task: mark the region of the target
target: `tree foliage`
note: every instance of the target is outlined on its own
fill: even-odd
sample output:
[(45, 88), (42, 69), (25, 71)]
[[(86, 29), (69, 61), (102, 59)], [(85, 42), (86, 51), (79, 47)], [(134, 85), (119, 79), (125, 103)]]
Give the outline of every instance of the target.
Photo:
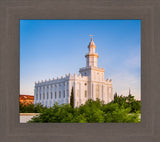
[(115, 100), (112, 102), (108, 104), (104, 104), (103, 102), (98, 99), (96, 101), (90, 100), (89, 100), (83, 105), (77, 108), (75, 108), (69, 104), (61, 105), (56, 104), (52, 107), (44, 109), (40, 114), (41, 115), (33, 117), (31, 121), (28, 122), (32, 123), (39, 122), (43, 122), (48, 123), (46, 122), (59, 123), (93, 123), (118, 122), (123, 122), (130, 123), (128, 122), (136, 123), (140, 122), (139, 114), (140, 110), (139, 107), (129, 104), (137, 104), (132, 102), (137, 102), (132, 96), (128, 96), (128, 98), (120, 96), (115, 96)]
[(70, 104), (73, 109), (74, 107), (74, 96), (73, 87), (72, 87), (70, 99)]
[(114, 101), (111, 103), (116, 103), (120, 106), (118, 107), (125, 108), (130, 108), (130, 113), (136, 113), (137, 111), (141, 112), (141, 101), (135, 100), (134, 95), (133, 97), (130, 93), (128, 96), (121, 96), (123, 95), (119, 96), (118, 96), (116, 92), (114, 96)]
[(19, 103), (19, 112), (22, 113), (40, 113), (44, 111), (47, 107), (45, 107), (41, 104), (30, 104), (24, 105), (21, 103)]

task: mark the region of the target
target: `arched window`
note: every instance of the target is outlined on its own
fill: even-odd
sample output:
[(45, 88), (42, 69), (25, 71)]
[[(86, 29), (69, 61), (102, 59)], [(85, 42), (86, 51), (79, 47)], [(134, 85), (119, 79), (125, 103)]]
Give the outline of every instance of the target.
[(40, 101), (41, 99), (41, 93), (40, 95)]
[(57, 98), (56, 91), (55, 93), (55, 100)]
[(79, 90), (77, 88), (77, 98), (79, 94)]
[(47, 101), (48, 99), (48, 91), (47, 93)]
[(96, 98), (99, 98), (99, 85), (97, 83), (96, 88)]
[(85, 90), (85, 98), (87, 98), (87, 90)]
[(69, 97), (69, 90), (67, 88), (67, 97)]
[(65, 89), (63, 92), (63, 98), (65, 98)]
[(59, 91), (59, 98), (61, 98), (61, 91)]
[(38, 100), (38, 92), (36, 95), (36, 100)]
[(102, 84), (102, 98), (104, 93), (104, 88)]
[(45, 93), (43, 93), (43, 99), (45, 99)]
[(52, 93), (51, 91), (51, 100), (53, 98)]
[(45, 91), (45, 86), (43, 86), (43, 94)]

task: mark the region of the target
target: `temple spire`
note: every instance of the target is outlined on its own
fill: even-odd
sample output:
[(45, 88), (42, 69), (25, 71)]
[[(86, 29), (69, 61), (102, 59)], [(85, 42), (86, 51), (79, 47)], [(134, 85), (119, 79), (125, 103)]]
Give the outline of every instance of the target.
[(91, 41), (89, 43), (88, 47), (89, 53), (85, 55), (86, 59), (86, 66), (88, 67), (89, 66), (93, 67), (97, 67), (97, 61), (98, 55), (99, 54), (95, 53), (95, 50), (96, 46), (93, 40), (93, 35), (90, 35), (91, 39)]
[(88, 35), (91, 37), (91, 41), (93, 41), (93, 35)]
[(96, 48), (96, 46), (93, 40), (93, 35), (90, 35), (91, 39), (91, 40), (88, 46), (89, 50), (91, 49), (89, 48)]
[(129, 87), (129, 96), (131, 93), (131, 91)]

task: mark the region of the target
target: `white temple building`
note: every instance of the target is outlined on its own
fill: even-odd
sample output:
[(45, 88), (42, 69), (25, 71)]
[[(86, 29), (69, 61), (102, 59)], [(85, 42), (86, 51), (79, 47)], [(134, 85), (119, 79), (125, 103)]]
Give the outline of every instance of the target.
[(37, 83), (35, 83), (34, 98), (34, 104), (39, 103), (40, 103), (45, 106), (50, 107), (54, 105), (57, 102), (59, 105), (62, 104), (70, 103), (70, 99), (72, 87), (73, 87), (74, 97), (74, 107), (78, 107), (82, 104), (83, 104), (89, 99), (96, 100), (96, 98), (98, 98), (105, 103), (110, 103), (113, 99), (113, 98), (112, 80), (107, 79), (106, 81), (104, 78), (104, 69), (102, 68), (97, 67), (97, 61), (98, 57), (99, 57), (97, 53), (95, 53), (96, 46), (94, 42), (92, 37), (90, 42), (88, 46), (89, 52), (85, 55), (86, 61), (86, 67), (80, 68), (79, 73), (79, 75), (73, 74), (75, 75), (67, 74), (63, 77), (55, 79), (53, 78), (52, 80), (50, 79), (46, 81), (42, 81)]

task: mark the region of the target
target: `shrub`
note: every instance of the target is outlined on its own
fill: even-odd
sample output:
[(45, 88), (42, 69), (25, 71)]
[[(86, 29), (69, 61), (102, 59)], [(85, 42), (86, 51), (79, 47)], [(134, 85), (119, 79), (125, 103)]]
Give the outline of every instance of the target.
[(94, 123), (115, 122), (123, 122), (130, 123), (128, 122), (136, 123), (140, 122), (139, 116), (138, 112), (134, 113), (130, 113), (131, 111), (131, 107), (129, 107), (125, 108), (124, 106), (120, 106), (119, 103), (116, 103), (112, 102), (108, 104), (105, 104), (98, 99), (96, 101), (90, 100), (89, 100), (83, 105), (82, 105), (78, 108), (71, 108), (73, 107), (69, 104), (61, 105), (56, 104), (52, 107), (43, 109), (43, 112), (42, 110), (39, 116), (37, 116), (33, 117), (31, 121), (29, 121), (30, 123), (37, 122), (42, 122), (63, 123)]

